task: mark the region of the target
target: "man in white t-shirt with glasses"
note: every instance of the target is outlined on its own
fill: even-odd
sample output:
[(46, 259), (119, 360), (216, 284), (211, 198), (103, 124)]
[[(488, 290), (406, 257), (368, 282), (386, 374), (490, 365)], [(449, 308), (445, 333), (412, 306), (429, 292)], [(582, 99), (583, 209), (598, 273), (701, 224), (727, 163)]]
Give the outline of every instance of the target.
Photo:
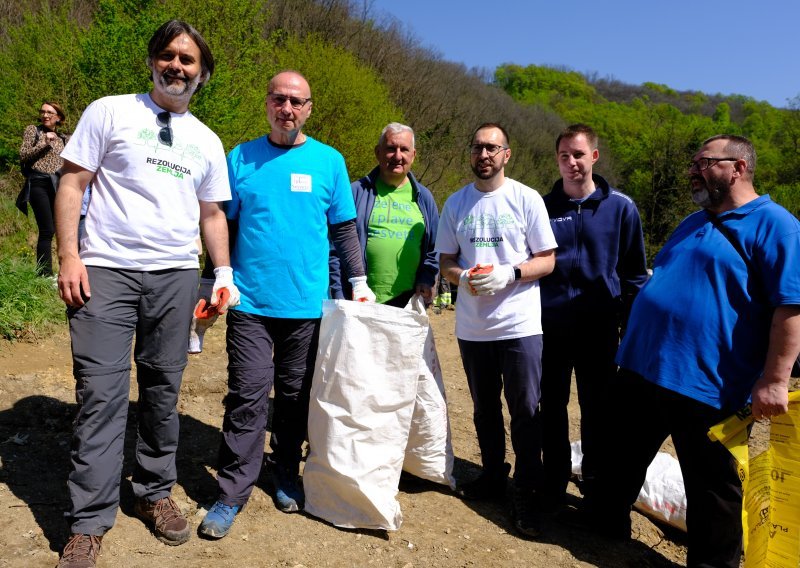
[[(74, 426), (68, 487), (72, 504), (67, 515), (72, 533), (59, 564), (60, 568), (95, 566), (103, 535), (113, 526), (119, 503), (119, 490), (129, 398), (131, 345), (133, 341), (138, 385), (136, 463), (131, 480), (136, 515), (148, 523), (159, 540), (173, 546), (188, 541), (191, 527), (169, 494), (177, 478), (175, 455), (179, 437), (178, 394), (187, 359), (186, 348), (198, 277), (198, 225), (202, 228), (210, 256), (217, 267), (212, 303), (222, 312), (239, 301), (229, 261), (227, 224), (221, 202), (231, 199), (225, 157), (220, 139), (187, 110), (193, 94), (210, 79), (215, 63), (205, 39), (191, 26), (175, 19), (163, 24), (149, 41), (147, 62), (154, 85), (150, 93), (103, 97), (88, 106), (62, 156), (66, 161), (56, 203), (60, 294), (68, 307), (78, 408)], [(79, 247), (77, 230), (83, 191), (91, 181), (93, 193)], [(219, 302), (221, 287), (230, 293), (227, 301)]]
[(476, 180), (449, 197), (442, 209), (436, 243), (442, 275), (458, 287), (455, 331), (474, 406), (474, 420), (484, 470), (476, 480), (459, 484), (458, 491), (464, 499), (490, 499), (504, 497), (510, 465), (505, 462), (505, 434), (500, 394), (504, 392), (511, 418), (511, 440), (515, 454), (513, 517), (515, 528), (525, 537), (536, 537), (540, 530), (534, 497), (542, 482), (540, 425), (537, 411), (540, 395), (542, 338), (540, 301), (538, 280), (554, 269), (556, 243), (542, 198), (535, 190), (505, 176), (504, 169), (511, 155), (508, 134), (501, 125), (486, 123), (477, 128), (470, 143), (470, 163)]

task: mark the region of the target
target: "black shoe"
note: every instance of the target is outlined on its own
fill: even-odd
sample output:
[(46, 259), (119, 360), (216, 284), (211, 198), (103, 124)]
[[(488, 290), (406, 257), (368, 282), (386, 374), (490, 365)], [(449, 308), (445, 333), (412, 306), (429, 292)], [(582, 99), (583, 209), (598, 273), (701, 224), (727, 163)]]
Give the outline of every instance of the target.
[(556, 520), (566, 526), (586, 531), (616, 541), (628, 541), (631, 537), (631, 526), (630, 515), (613, 520), (610, 515), (604, 516), (583, 504), (578, 509), (566, 508), (556, 515)]
[(489, 471), (485, 470), (474, 480), (458, 485), (456, 492), (462, 498), (468, 500), (495, 500), (504, 499), (506, 492), (507, 480), (511, 467), (509, 463), (504, 463), (502, 467), (496, 471)]
[(517, 530), (522, 536), (530, 538), (538, 537), (541, 533), (541, 518), (536, 505), (536, 495), (534, 491), (530, 489), (519, 488), (515, 484), (512, 495), (512, 517), (514, 525)]

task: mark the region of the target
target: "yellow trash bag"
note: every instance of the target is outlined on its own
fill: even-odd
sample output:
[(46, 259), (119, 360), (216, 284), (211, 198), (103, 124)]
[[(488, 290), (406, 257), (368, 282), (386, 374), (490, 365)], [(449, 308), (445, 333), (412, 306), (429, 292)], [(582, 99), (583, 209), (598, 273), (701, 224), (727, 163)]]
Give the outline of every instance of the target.
[(745, 568), (797, 568), (800, 563), (800, 391), (789, 392), (789, 411), (771, 420), (769, 449), (752, 459), (748, 458), (748, 427), (753, 420), (748, 407), (711, 428), (708, 434), (710, 439), (720, 441), (729, 449), (737, 461), (744, 494), (742, 521), (744, 530)]

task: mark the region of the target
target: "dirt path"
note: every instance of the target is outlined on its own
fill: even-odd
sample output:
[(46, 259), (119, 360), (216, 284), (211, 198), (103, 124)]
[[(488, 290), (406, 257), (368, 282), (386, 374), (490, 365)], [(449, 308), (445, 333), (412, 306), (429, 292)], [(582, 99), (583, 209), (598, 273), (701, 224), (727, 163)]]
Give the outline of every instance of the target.
[[(340, 530), (311, 516), (282, 514), (273, 507), (268, 483), (259, 482), (247, 507), (239, 515), (230, 535), (217, 543), (194, 537), (187, 544), (172, 548), (159, 543), (132, 514), (131, 461), (125, 462), (121, 491), (122, 501), (115, 527), (105, 536), (99, 566), (121, 568), (160, 566), (187, 567), (235, 566), (248, 567), (386, 566), (399, 568), (484, 566), (571, 567), (665, 567), (685, 565), (685, 549), (679, 536), (665, 534), (642, 516), (634, 514), (634, 542), (618, 545), (554, 522), (547, 525), (545, 536), (535, 542), (517, 538), (507, 518), (506, 504), (465, 503), (452, 495), (448, 489), (425, 483), (403, 483), (398, 497), (403, 511), (404, 525), (396, 532)], [(0, 566), (51, 567), (57, 563), (58, 552), (68, 535), (62, 514), (68, 504), (65, 483), (74, 399), (68, 335), (65, 330), (37, 344), (0, 344), (0, 527)], [(201, 507), (215, 498), (215, 461), (226, 385), (224, 325), (217, 325), (207, 336), (204, 354), (191, 357), (180, 398), (181, 442), (178, 454), (178, 482), (173, 495), (196, 528), (202, 517)], [(471, 403), (453, 334), (454, 312), (431, 316), (447, 388), (457, 475), (473, 475), (480, 462), (471, 416)], [(125, 454), (130, 457), (135, 434), (129, 423)], [(573, 409), (572, 436), (577, 439), (577, 409)]]

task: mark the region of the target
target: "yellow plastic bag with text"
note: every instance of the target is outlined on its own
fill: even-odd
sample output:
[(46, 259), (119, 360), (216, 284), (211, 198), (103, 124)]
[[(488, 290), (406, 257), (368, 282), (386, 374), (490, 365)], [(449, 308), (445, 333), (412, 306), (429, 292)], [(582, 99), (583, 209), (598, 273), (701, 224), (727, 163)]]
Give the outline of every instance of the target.
[(748, 426), (753, 420), (748, 408), (732, 416), (709, 430), (709, 437), (722, 443), (729, 449), (737, 461), (744, 494), (743, 513), (742, 518), (744, 533), (745, 561), (744, 568), (797, 568), (800, 563), (800, 391), (789, 393), (789, 412), (771, 420), (769, 449), (752, 459), (748, 457)]

